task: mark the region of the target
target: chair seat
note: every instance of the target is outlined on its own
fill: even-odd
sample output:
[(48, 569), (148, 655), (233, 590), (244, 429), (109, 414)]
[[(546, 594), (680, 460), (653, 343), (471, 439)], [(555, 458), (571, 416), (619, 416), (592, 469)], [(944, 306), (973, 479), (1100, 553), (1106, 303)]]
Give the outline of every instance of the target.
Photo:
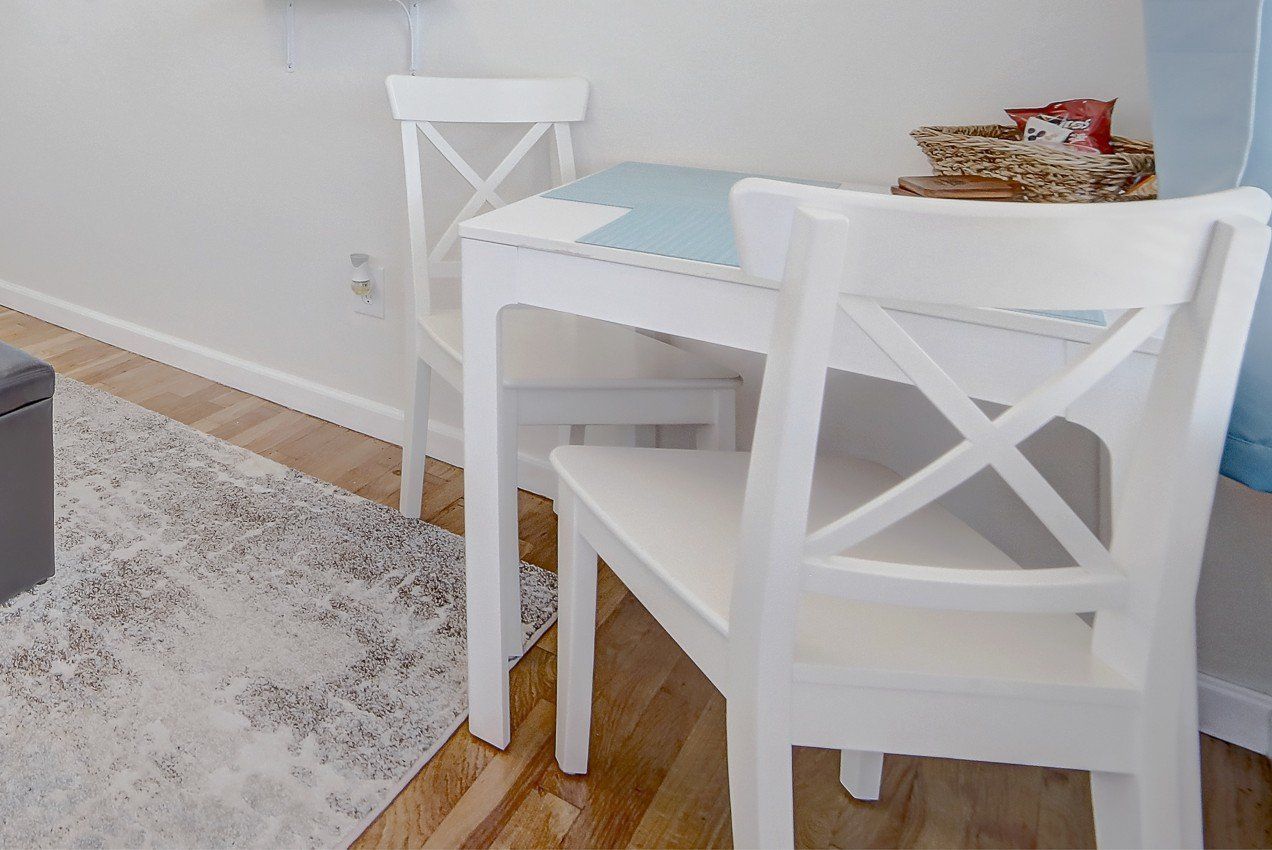
[[(1115, 671), (1091, 659), (1091, 629), (1079, 616), (941, 611), (862, 603), (810, 594), (804, 599), (797, 642), (796, 677), (803, 681), (976, 693), (1034, 691), (1042, 697), (1098, 691), (1101, 701), (1134, 701), (1136, 689)], [(709, 623), (719, 643), (698, 652), (675, 636), (717, 686), (722, 686), (732, 577), (738, 553), (742, 504), (750, 455), (734, 453), (572, 446), (555, 449), (551, 459), (562, 480), (606, 529), (657, 581), (634, 581), (624, 574), (622, 558), (599, 552), (658, 618), (662, 588)], [(1018, 564), (947, 510), (933, 504), (843, 554), (885, 562), (986, 569), (1020, 569)], [(810, 529), (831, 521), (902, 480), (885, 467), (855, 457), (822, 458), (813, 484)]]
[[(520, 389), (592, 389), (609, 387), (627, 389), (710, 388), (734, 388), (741, 379), (737, 374), (702, 357), (619, 325), (536, 308), (512, 308), (504, 312), (502, 330), (505, 384)], [(460, 310), (433, 313), (420, 319), (421, 330), (435, 345), (431, 346), (455, 361), (462, 364), (462, 323)]]

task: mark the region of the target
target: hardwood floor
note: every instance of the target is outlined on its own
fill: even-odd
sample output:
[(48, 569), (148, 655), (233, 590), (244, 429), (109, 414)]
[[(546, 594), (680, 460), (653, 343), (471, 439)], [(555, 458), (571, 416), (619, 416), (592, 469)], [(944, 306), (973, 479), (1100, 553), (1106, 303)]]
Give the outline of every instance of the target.
[[(596, 719), (590, 776), (564, 777), (553, 764), (555, 632), (549, 632), (513, 670), (513, 743), (504, 753), (477, 741), (461, 728), (357, 842), (357, 848), (474, 847), (728, 847), (730, 842), (722, 698), (612, 574), (604, 570), (600, 584)], [(900, 756), (887, 758), (881, 802), (856, 803), (839, 788), (835, 752), (801, 749), (795, 755), (797, 839), (802, 847), (1080, 847), (1094, 843), (1086, 773)], [(386, 504), (395, 504), (400, 473), (398, 448), (0, 307), (0, 338), (51, 362), (60, 373), (89, 383), (216, 436)], [(1208, 846), (1272, 848), (1272, 767), (1266, 757), (1202, 736)], [(463, 533), (462, 472), (429, 460), (424, 518), (455, 532)], [(521, 549), (525, 559), (552, 569), (555, 564), (555, 520), (548, 500), (521, 494)]]

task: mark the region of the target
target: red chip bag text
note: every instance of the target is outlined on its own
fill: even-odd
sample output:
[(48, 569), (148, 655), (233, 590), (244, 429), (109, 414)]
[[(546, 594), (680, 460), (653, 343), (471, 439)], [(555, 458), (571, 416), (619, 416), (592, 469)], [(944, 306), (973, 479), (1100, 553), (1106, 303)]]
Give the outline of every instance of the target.
[(1112, 115), (1116, 100), (1102, 101), (1087, 99), (1079, 99), (1052, 103), (1042, 108), (1028, 109), (1009, 109), (1005, 110), (1013, 119), (1023, 134), (1030, 119), (1036, 117), (1053, 123), (1072, 132), (1062, 144), (1084, 151), (1104, 154), (1113, 153), (1111, 138)]

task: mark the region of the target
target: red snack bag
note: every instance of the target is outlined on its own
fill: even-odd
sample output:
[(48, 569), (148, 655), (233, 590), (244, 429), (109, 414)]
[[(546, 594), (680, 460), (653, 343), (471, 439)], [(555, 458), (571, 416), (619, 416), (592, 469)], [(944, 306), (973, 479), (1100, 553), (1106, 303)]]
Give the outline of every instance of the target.
[(1107, 102), (1088, 99), (1080, 99), (1052, 103), (1042, 108), (1030, 109), (1009, 109), (1005, 110), (1014, 120), (1022, 133), (1028, 120), (1037, 116), (1073, 131), (1064, 144), (1078, 149), (1101, 154), (1113, 153), (1111, 138), (1112, 115), (1116, 99)]

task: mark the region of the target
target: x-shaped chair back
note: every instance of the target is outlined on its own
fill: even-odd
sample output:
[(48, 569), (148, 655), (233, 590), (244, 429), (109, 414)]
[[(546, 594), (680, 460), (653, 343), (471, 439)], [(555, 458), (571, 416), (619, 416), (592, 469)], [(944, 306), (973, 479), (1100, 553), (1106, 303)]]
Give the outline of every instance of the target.
[[(391, 76), (387, 82), (394, 117), (401, 121), (415, 287), (415, 313), (427, 314), (430, 301), (429, 283), (432, 277), (457, 277), (458, 263), (445, 261), (457, 242), (459, 225), (487, 207), (500, 208), (506, 203), (497, 190), (547, 131), (554, 131), (557, 179), (562, 183), (576, 179), (570, 124), (585, 118), (589, 91), (588, 81), (578, 78), (540, 79), (487, 79)], [(475, 191), (443, 232), (436, 244), (429, 247), (424, 220), (424, 195), (418, 135), (422, 134)], [(529, 129), (490, 174), (483, 178), (437, 129), (437, 123), (494, 124), (531, 124)]]
[[(1164, 600), (1183, 613), (1195, 584), (1224, 433), (1268, 244), (1269, 196), (1247, 188), (1180, 200), (1101, 205), (1026, 205), (905, 198), (749, 179), (733, 189), (733, 215), (744, 271), (781, 284), (782, 291), (756, 427), (731, 615), (731, 634), (773, 634), (766, 622), (791, 622), (798, 592), (809, 591), (889, 604), (978, 611), (1057, 612), (1135, 611), (1137, 623), (1159, 620)], [(963, 440), (915, 473), (842, 516), (809, 531), (809, 487), (815, 463), (818, 421), (838, 323), (840, 330), (859, 328), (962, 435)], [(1110, 310), (1117, 319), (1076, 358), (991, 420), (888, 308), (915, 302), (984, 310)], [(1020, 450), (1020, 444), (1105, 379), (1164, 327), (1165, 333), (1129, 473), (1115, 503), (1112, 548), (1107, 548)], [(853, 547), (921, 510), (985, 468), (994, 470), (1073, 558), (1074, 566), (1054, 569), (955, 569), (939, 564), (879, 563), (852, 555)]]
[(964, 437), (963, 441), (892, 489), (810, 535), (807, 550), (810, 557), (832, 556), (856, 545), (938, 499), (985, 468), (991, 466), (1080, 565), (1096, 573), (1115, 573), (1118, 569), (1108, 549), (1020, 451), (1019, 444), (1052, 419), (1063, 415), (1072, 403), (1111, 372), (1164, 324), (1174, 311), (1174, 305), (1157, 305), (1129, 310), (1094, 343), (1079, 360), (1026, 395), (1024, 399), (994, 419), (989, 419), (955, 382), (876, 300), (842, 295), (839, 306), (903, 372)]

